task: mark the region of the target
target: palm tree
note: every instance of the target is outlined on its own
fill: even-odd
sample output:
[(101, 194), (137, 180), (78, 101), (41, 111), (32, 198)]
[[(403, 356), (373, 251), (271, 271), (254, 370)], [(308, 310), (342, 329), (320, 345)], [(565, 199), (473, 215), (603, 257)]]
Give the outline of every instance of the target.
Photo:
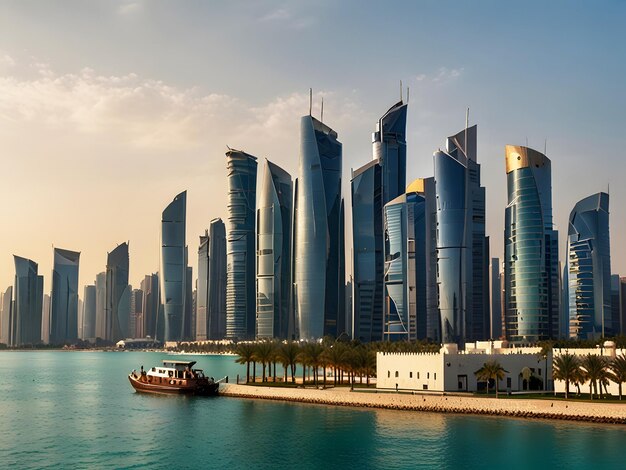
[(622, 400), (622, 384), (626, 382), (626, 358), (623, 354), (614, 358), (613, 361), (609, 364), (610, 372), (610, 379), (614, 382), (618, 384), (619, 394), (619, 399)]
[(272, 362), (274, 349), (273, 344), (269, 341), (263, 341), (255, 344), (255, 352), (254, 356), (256, 360), (262, 364), (262, 382), (266, 382), (266, 366)]
[(580, 368), (580, 362), (578, 356), (567, 353), (554, 357), (553, 362), (553, 380), (561, 380), (565, 382), (565, 399), (569, 399), (569, 388), (570, 382), (576, 382), (579, 377)]
[(508, 371), (504, 370), (500, 363), (495, 360), (491, 360), (484, 363), (482, 367), (474, 373), (478, 379), (487, 382), (487, 394), (488, 392), (488, 388), (489, 380), (493, 379), (495, 382), (495, 390), (496, 398), (498, 398), (498, 384), (500, 380), (504, 379), (505, 375)]
[[(322, 345), (318, 343), (307, 343), (303, 345), (300, 357), (303, 364), (309, 366), (313, 368), (313, 377), (315, 385), (317, 386), (318, 380), (318, 370), (322, 362), (322, 356), (324, 349)], [(304, 371), (303, 373), (303, 379), (304, 377)]]
[(346, 353), (345, 346), (341, 343), (335, 343), (327, 348), (324, 352), (326, 362), (333, 370), (334, 385), (337, 386), (337, 381), (338, 375), (337, 373), (340, 368), (343, 361), (343, 358)]
[(238, 356), (239, 356), (236, 360), (237, 363), (242, 364), (246, 364), (246, 383), (249, 383), (250, 375), (250, 362), (253, 361), (255, 349), (252, 344), (248, 343), (239, 343), (235, 351)]
[(607, 370), (607, 359), (603, 356), (592, 354), (587, 354), (582, 361), (582, 367), (584, 370), (584, 378), (589, 381), (590, 393), (591, 401), (594, 397), (594, 394), (598, 394), (598, 382), (600, 385), (599, 396), (602, 397), (602, 384), (607, 378), (608, 373)]
[(281, 345), (278, 349), (278, 359), (282, 364), (286, 371), (290, 368), (290, 372), (292, 383), (295, 383), (295, 373), (296, 365), (298, 361), (298, 356), (300, 352), (300, 348), (297, 342), (290, 341)]

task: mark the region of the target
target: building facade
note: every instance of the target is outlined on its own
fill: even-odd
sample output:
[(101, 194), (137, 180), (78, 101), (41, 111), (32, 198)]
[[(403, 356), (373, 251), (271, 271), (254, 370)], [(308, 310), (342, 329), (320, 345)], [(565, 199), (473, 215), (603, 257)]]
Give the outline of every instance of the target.
[(145, 275), (140, 284), (140, 289), (143, 294), (142, 303), (143, 332), (143, 336), (147, 337), (156, 338), (157, 336), (157, 320), (160, 307), (159, 290), (159, 281), (158, 274), (154, 273), (155, 274)]
[(83, 306), (83, 328), (81, 334), (81, 338), (84, 340), (95, 340), (96, 336), (96, 303), (97, 293), (95, 285), (84, 285)]
[(291, 317), (291, 257), (292, 209), (293, 191), (291, 175), (270, 161), (265, 160), (263, 181), (258, 203), (257, 216), (257, 296), (256, 339), (288, 339), (290, 326), (293, 330), (293, 321)]
[(568, 302), (569, 338), (587, 339), (614, 335), (612, 312), (610, 254), (609, 219), (609, 194), (600, 192), (583, 199), (576, 204), (569, 217), (566, 261), (567, 265)]
[(164, 311), (163, 320), (163, 337), (158, 339), (164, 341), (179, 341), (183, 338), (185, 321), (187, 290), (186, 283), (187, 267), (186, 234), (186, 206), (187, 192), (183, 191), (175, 197), (173, 201), (166, 207), (162, 214), (161, 235), (161, 267), (159, 275), (161, 299)]
[(485, 188), (480, 185), (480, 166), (477, 162), (477, 127), (472, 126), (447, 139), (446, 151), (437, 151), (434, 155), (435, 178), (436, 184), (437, 267), (438, 303), (440, 319), (441, 342), (462, 344), (466, 341), (474, 341), (488, 339), (490, 330), (488, 273), (489, 253), (488, 239), (485, 235)]
[(130, 317), (130, 300), (132, 288), (128, 285), (129, 273), (129, 258), (128, 243), (124, 242), (108, 253), (106, 271), (106, 294), (105, 303), (106, 335), (105, 339), (115, 342), (129, 337)]
[(12, 330), (11, 326), (13, 302), (13, 287), (9, 286), (4, 292), (0, 294), (0, 343), (9, 346), (12, 344)]
[(78, 337), (78, 283), (80, 252), (54, 248), (54, 263), (52, 277), (50, 328), (50, 341), (53, 345), (76, 341)]
[(230, 339), (254, 339), (256, 331), (255, 260), (255, 239), (257, 158), (242, 151), (230, 149), (226, 154), (228, 175), (228, 210), (227, 263), (226, 318), (226, 337)]
[(96, 337), (106, 341), (107, 337), (107, 329), (106, 306), (106, 272), (102, 272), (97, 274), (95, 282), (96, 290)]
[(499, 258), (491, 258), (491, 262), (489, 268), (489, 273), (490, 277), (489, 281), (490, 291), (490, 314), (491, 318), (490, 327), (490, 334), (489, 339), (498, 340), (504, 337), (503, 321), (502, 316), (502, 291), (501, 286), (502, 282), (501, 277), (501, 266)]
[(504, 263), (505, 305), (504, 313), (507, 340), (516, 342), (533, 342), (558, 337), (559, 329), (559, 291), (558, 232), (553, 229), (552, 214), (551, 162), (546, 156), (535, 150), (525, 147), (507, 145), (505, 151), (507, 180), (508, 202), (505, 213), (505, 235), (504, 239), (505, 253)]
[(35, 345), (41, 342), (42, 311), (43, 295), (43, 276), (38, 275), (38, 265), (34, 261), (14, 255), (15, 270), (14, 301), (12, 311), (11, 330), (11, 346)]
[(327, 335), (336, 336), (345, 331), (345, 312), (344, 209), (341, 194), (342, 144), (337, 140), (337, 133), (326, 125), (309, 115), (301, 118), (299, 177), (296, 183), (294, 210), (294, 303), (297, 333), (301, 339), (318, 339)]

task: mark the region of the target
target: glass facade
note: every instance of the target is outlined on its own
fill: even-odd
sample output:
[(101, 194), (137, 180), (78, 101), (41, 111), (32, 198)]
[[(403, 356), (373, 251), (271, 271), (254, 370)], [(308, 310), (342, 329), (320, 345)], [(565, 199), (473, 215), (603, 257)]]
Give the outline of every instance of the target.
[(501, 277), (500, 269), (501, 269), (499, 258), (491, 258), (490, 271), (490, 294), (491, 316), (491, 322), (490, 339), (497, 340), (503, 337), (502, 304)]
[(228, 207), (227, 264), (226, 317), (226, 337), (230, 339), (254, 339), (256, 311), (255, 292), (255, 223), (256, 199), (257, 158), (239, 150), (230, 150), (226, 153), (227, 159), (228, 181)]
[(157, 318), (160, 307), (159, 292), (159, 281), (158, 274), (154, 273), (155, 274), (145, 275), (140, 284), (140, 288), (143, 293), (142, 306), (143, 330), (143, 335), (153, 338), (157, 338)]
[(62, 249), (54, 248), (54, 263), (52, 275), (51, 304), (50, 333), (50, 344), (61, 344), (74, 341), (78, 338), (78, 282), (80, 253)]
[(383, 338), (383, 279), (384, 275), (383, 230), (382, 168), (377, 159), (353, 172), (351, 184), (352, 202), (353, 250), (353, 286), (354, 290), (353, 307), (354, 311), (353, 332), (352, 337), (362, 342), (379, 341)]
[(477, 133), (475, 125), (447, 139), (446, 151), (438, 151), (434, 155), (436, 190), (437, 254), (438, 307), (440, 315), (442, 342), (462, 344), (466, 342), (488, 339), (490, 331), (489, 313), (488, 258), (488, 239), (485, 235), (485, 188), (480, 186), (480, 167), (476, 159), (476, 147)]
[(11, 344), (11, 324), (13, 300), (13, 287), (9, 286), (4, 293), (0, 293), (0, 343), (7, 345), (7, 346)]
[(88, 285), (84, 286), (83, 317), (83, 326), (81, 334), (81, 338), (85, 340), (96, 338), (95, 330), (96, 330), (96, 285)]
[(186, 190), (175, 196), (173, 201), (166, 207), (162, 214), (161, 235), (161, 268), (159, 277), (161, 302), (163, 306), (162, 331), (158, 339), (164, 341), (179, 341), (183, 339), (184, 331), (187, 295), (186, 278), (187, 273), (186, 230)]
[(224, 223), (219, 217), (210, 221), (209, 234), (209, 260), (208, 283), (208, 339), (219, 340), (223, 339), (226, 334), (226, 300), (227, 268), (226, 231)]
[(96, 289), (96, 338), (105, 339), (107, 338), (106, 302), (106, 272), (101, 272), (96, 277), (95, 283)]
[(327, 335), (336, 336), (344, 330), (345, 306), (344, 240), (343, 201), (341, 194), (342, 147), (335, 131), (311, 116), (304, 116), (301, 120), (301, 139), (299, 169), (299, 176), (296, 187), (294, 254), (295, 275), (294, 290), (294, 301), (296, 312), (296, 324), (300, 339), (318, 339)]
[(288, 339), (290, 322), (291, 262), (292, 181), (290, 174), (266, 159), (262, 187), (257, 212), (257, 302), (256, 339), (270, 338)]
[(199, 341), (207, 340), (208, 336), (208, 318), (207, 314), (208, 308), (208, 290), (209, 254), (209, 235), (207, 229), (204, 235), (200, 236), (198, 251), (198, 275), (196, 289), (197, 289), (196, 302), (196, 340)]
[(41, 342), (42, 309), (43, 295), (43, 276), (38, 275), (38, 265), (34, 261), (17, 256), (14, 256), (15, 269), (14, 302), (11, 314), (11, 346), (18, 346), (36, 344)]
[(558, 232), (553, 229), (552, 216), (551, 173), (551, 162), (546, 156), (535, 150), (525, 147), (507, 145), (505, 150), (508, 194), (508, 203), (505, 213), (505, 259), (504, 263), (505, 287), (505, 326), (507, 339), (514, 342), (533, 342), (558, 337), (559, 327), (559, 296)]
[(107, 331), (106, 339), (115, 342), (129, 337), (130, 313), (130, 299), (131, 289), (128, 283), (129, 269), (129, 258), (128, 243), (124, 242), (108, 253), (106, 271), (106, 288), (105, 311)]
[(569, 316), (569, 338), (588, 339), (613, 335), (612, 319), (609, 220), (609, 194), (601, 192), (590, 196), (578, 202), (570, 214), (568, 229), (567, 252), (567, 273)]

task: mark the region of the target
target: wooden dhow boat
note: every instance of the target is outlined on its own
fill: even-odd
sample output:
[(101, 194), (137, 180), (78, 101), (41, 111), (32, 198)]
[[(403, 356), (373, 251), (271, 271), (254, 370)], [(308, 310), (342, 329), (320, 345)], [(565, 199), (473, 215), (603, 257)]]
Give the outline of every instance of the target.
[(138, 392), (148, 393), (169, 394), (210, 395), (217, 395), (219, 388), (219, 383), (212, 378), (206, 377), (201, 369), (192, 369), (197, 361), (187, 361), (163, 360), (163, 366), (153, 367), (146, 371), (142, 366), (140, 372), (133, 370), (129, 375), (129, 380), (134, 389)]

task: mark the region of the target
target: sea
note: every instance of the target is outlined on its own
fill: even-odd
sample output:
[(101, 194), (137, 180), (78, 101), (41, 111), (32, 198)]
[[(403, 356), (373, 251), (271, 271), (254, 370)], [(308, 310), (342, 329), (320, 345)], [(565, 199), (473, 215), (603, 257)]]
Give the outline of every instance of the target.
[(88, 352), (30, 351), (0, 353), (0, 468), (57, 468), (240, 469), (367, 469), (460, 468), (549, 469), (626, 468), (626, 426), (554, 421), (364, 409), (220, 397), (155, 396), (136, 393), (129, 384), (127, 375), (131, 370), (150, 367), (170, 358), (195, 360), (207, 375), (219, 378), (228, 375), (231, 381), (245, 376), (245, 366), (235, 364), (235, 356), (173, 356), (156, 352)]

